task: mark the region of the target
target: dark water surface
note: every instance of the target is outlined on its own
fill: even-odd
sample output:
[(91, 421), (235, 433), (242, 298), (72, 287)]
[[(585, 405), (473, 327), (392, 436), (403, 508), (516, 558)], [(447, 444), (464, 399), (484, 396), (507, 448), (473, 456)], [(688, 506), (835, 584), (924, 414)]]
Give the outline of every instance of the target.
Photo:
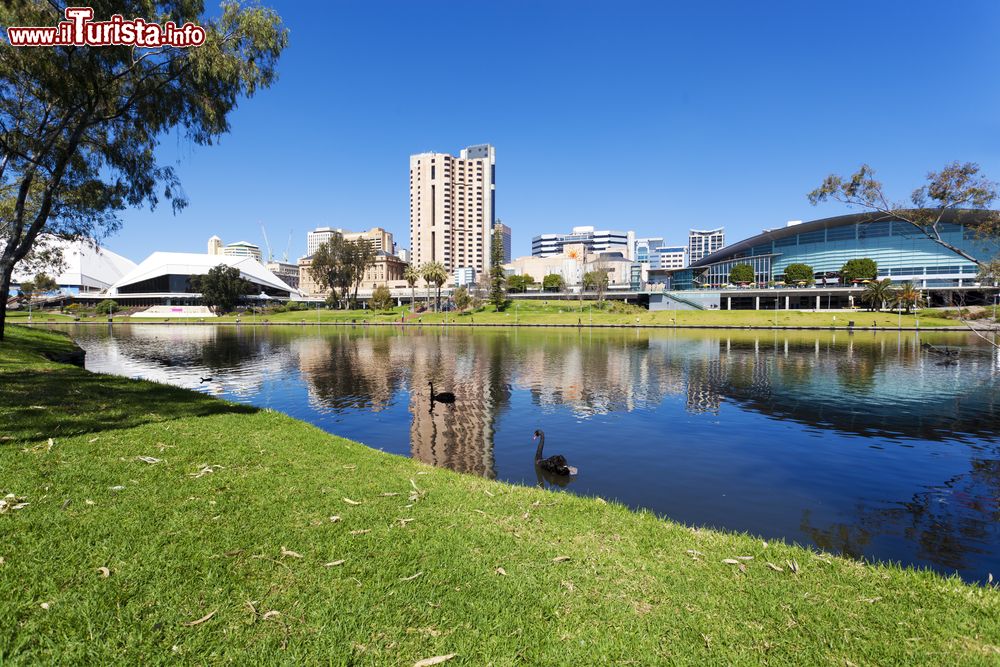
[[(546, 455), (560, 453), (581, 470), (566, 490), (612, 498), (686, 523), (740, 531), (807, 544), (857, 557), (913, 563), (980, 581), (1000, 569), (1000, 356), (972, 334), (786, 332), (614, 330), (398, 330), (382, 327), (239, 327), (133, 325), (111, 329), (88, 326), (73, 327), (91, 370), (159, 380), (286, 413), (371, 446), (463, 472), (525, 484), (554, 484), (536, 475), (531, 434), (538, 427), (547, 433)], [(920, 347), (921, 342), (961, 347), (960, 363), (945, 367)], [(457, 404), (429, 409), (427, 381), (457, 394)], [(212, 376), (215, 382), (200, 385), (200, 376)]]

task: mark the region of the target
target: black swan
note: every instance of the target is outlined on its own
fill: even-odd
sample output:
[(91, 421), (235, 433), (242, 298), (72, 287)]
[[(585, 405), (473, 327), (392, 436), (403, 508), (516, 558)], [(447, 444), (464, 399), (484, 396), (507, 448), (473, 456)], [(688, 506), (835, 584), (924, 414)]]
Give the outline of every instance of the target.
[(454, 403), (456, 399), (454, 394), (451, 392), (434, 393), (433, 382), (429, 382), (431, 403), (437, 402), (442, 403)]
[(577, 474), (577, 468), (567, 465), (566, 459), (561, 455), (555, 455), (548, 458), (542, 458), (545, 436), (544, 432), (540, 430), (535, 430), (533, 439), (539, 440), (535, 455), (535, 465), (545, 471), (562, 476), (572, 476)]
[(209, 382), (213, 381), (213, 378), (211, 377), (201, 377), (200, 380), (201, 383)]

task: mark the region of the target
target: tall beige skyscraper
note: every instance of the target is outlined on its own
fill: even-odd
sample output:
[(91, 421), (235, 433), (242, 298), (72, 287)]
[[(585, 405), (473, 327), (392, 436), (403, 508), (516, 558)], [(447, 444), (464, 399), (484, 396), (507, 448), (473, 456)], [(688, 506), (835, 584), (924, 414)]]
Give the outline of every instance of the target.
[(431, 261), (441, 262), (450, 274), (460, 268), (473, 268), (478, 276), (489, 267), (492, 228), (495, 216), (495, 148), (488, 143), (464, 148), (457, 157), (442, 153), (424, 153), (410, 156), (410, 242), (411, 262), (418, 266)]

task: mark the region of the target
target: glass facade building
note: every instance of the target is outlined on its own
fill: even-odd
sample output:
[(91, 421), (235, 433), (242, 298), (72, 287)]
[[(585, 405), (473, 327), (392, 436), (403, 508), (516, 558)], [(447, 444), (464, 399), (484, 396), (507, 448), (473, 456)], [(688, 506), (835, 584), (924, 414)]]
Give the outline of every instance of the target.
[[(783, 280), (786, 267), (796, 262), (811, 266), (818, 280), (837, 273), (849, 259), (870, 258), (876, 262), (879, 274), (896, 282), (912, 281), (917, 287), (940, 287), (972, 285), (978, 272), (976, 264), (933, 240), (909, 223), (865, 213), (818, 220), (766, 232), (729, 246), (692, 263), (693, 272), (691, 282), (674, 280), (674, 289), (683, 289), (680, 284), (721, 286), (729, 283), (729, 272), (736, 263), (752, 265), (758, 285)], [(1000, 254), (1000, 243), (976, 238), (975, 223), (985, 214), (974, 211), (961, 211), (948, 216), (938, 227), (943, 240), (977, 258), (990, 259)]]

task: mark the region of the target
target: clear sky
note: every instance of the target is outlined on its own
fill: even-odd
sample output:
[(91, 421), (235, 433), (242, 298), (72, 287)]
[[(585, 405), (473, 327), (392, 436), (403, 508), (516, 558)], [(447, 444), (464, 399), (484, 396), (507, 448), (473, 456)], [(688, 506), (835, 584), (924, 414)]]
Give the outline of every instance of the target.
[(456, 153), (468, 144), (493, 143), (497, 151), (497, 213), (513, 230), (513, 255), (529, 254), (532, 235), (588, 224), (686, 243), (687, 229), (725, 226), (730, 243), (793, 219), (809, 220), (846, 211), (838, 206), (811, 207), (804, 196), (830, 172), (846, 173), (867, 161), (898, 197), (906, 198), (928, 172), (954, 160), (979, 162), (989, 176), (1000, 181), (1000, 7), (996, 0), (867, 0), (831, 2), (607, 2), (531, 0), (352, 0), (348, 1), (262, 0), (277, 9), (290, 29), (290, 45), (279, 63), (280, 79), (274, 87), (243, 103), (232, 118), (232, 130), (217, 146), (199, 147), (173, 136), (164, 140), (160, 157), (178, 169), (191, 206), (175, 217), (169, 209), (126, 212), (124, 229), (105, 244), (138, 262), (155, 250), (204, 252), (209, 235), (264, 244), (259, 223), (265, 223), (276, 257), (284, 253), (291, 232), (290, 259), (305, 252), (305, 231), (322, 224), (357, 230), (380, 225), (393, 232), (400, 247), (408, 247), (408, 155), (429, 150)]

